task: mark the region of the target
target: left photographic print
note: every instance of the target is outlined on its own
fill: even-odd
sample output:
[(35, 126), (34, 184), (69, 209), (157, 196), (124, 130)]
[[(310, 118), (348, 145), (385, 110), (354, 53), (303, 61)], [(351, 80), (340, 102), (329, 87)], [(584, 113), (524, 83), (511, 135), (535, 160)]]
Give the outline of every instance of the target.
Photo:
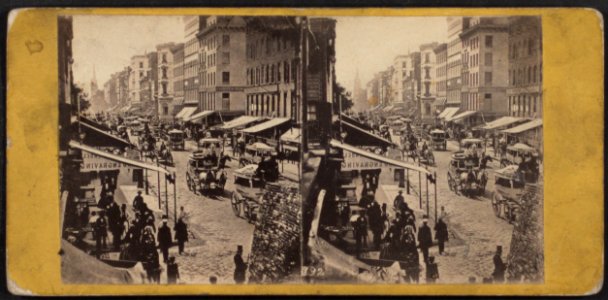
[[(297, 90), (299, 26), (296, 17), (75, 15), (58, 17), (59, 139), (62, 281), (67, 284), (193, 284), (298, 283), (301, 271), (301, 197), (299, 189), (300, 159), (300, 127)], [(266, 45), (263, 56), (257, 54), (261, 40)]]

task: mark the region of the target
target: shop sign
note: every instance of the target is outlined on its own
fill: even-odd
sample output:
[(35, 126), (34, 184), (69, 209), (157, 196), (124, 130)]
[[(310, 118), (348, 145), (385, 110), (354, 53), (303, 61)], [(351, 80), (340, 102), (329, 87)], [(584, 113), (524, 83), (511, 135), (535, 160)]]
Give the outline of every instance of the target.
[(131, 166), (123, 163), (105, 158), (85, 151), (82, 151), (83, 162), (81, 166), (81, 172), (94, 172), (98, 171), (119, 170), (124, 169), (131, 168)]
[(346, 150), (344, 150), (343, 155), (344, 161), (342, 162), (341, 169), (343, 171), (360, 170), (373, 169), (388, 168), (392, 168), (393, 166), (389, 164), (379, 161), (368, 158)]

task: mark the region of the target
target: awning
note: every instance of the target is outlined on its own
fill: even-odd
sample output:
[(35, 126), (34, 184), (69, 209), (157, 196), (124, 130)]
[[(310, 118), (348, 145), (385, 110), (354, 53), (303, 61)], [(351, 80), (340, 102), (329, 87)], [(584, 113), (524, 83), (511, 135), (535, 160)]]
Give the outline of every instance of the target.
[(115, 268), (97, 259), (93, 256), (87, 254), (62, 238), (61, 243), (62, 254), (61, 273), (63, 280), (71, 284), (136, 284), (141, 283), (138, 276), (143, 275), (143, 272), (136, 272), (134, 268), (130, 269), (122, 268)]
[(375, 111), (383, 108), (383, 104), (379, 104), (370, 109), (370, 111)]
[(281, 146), (283, 150), (288, 150), (296, 152), (299, 151), (298, 147), (292, 145), (282, 144)]
[(520, 122), (525, 120), (525, 119), (517, 117), (505, 116), (507, 117), (502, 117), (488, 123), (480, 128), (488, 130), (496, 129), (502, 127), (507, 126), (514, 123)]
[(458, 107), (447, 107), (439, 114), (438, 118), (442, 119), (446, 119), (454, 115), (459, 109)]
[(373, 130), (373, 128), (372, 127), (361, 122), (343, 113), (341, 114), (341, 118), (343, 122), (347, 122), (366, 130)]
[(126, 112), (130, 110), (131, 109), (131, 105), (129, 104), (119, 110), (122, 112)]
[(503, 130), (501, 132), (509, 134), (515, 134), (530, 130), (538, 127), (542, 126), (542, 119), (534, 119), (534, 120), (509, 129)]
[(80, 122), (80, 125), (89, 130), (93, 131), (111, 139), (112, 140), (122, 144), (122, 146), (133, 146), (129, 141), (125, 140), (105, 131), (99, 129), (84, 122)]
[(129, 165), (167, 174), (170, 174), (170, 172), (162, 167), (131, 159), (100, 150), (94, 148), (74, 141), (70, 141), (69, 146), (107, 159)]
[(446, 118), (446, 121), (454, 121), (466, 118), (467, 117), (471, 116), (477, 113), (477, 111), (466, 111), (461, 113), (460, 113), (450, 118)]
[(220, 128), (223, 129), (231, 129), (243, 126), (261, 119), (260, 117), (250, 116), (248, 116), (244, 115), (224, 123)]
[(273, 128), (274, 127), (278, 126), (290, 121), (290, 119), (288, 118), (274, 118), (267, 121), (241, 130), (241, 132), (248, 133), (256, 133)]
[(188, 118), (184, 118), (185, 121), (190, 121), (190, 122), (205, 118), (210, 115), (214, 113), (216, 111), (203, 111), (193, 115)]
[(359, 155), (376, 161), (381, 162), (392, 165), (398, 167), (421, 172), (421, 173), (430, 174), (430, 171), (424, 168), (414, 165), (393, 159), (382, 156), (356, 147), (333, 139), (329, 142), (331, 146), (355, 153)]
[(301, 143), (301, 132), (299, 128), (292, 128), (288, 130), (280, 137), (280, 141), (287, 142), (295, 143), (297, 144)]
[[(385, 139), (371, 132), (367, 131), (352, 124), (346, 122), (342, 122), (343, 125), (346, 125), (346, 129), (347, 131), (349, 127), (353, 131), (362, 133), (366, 136), (370, 138), (374, 141), (374, 145), (375, 144), (379, 142), (378, 146), (382, 145), (386, 145), (389, 146), (394, 144), (390, 141)], [(347, 135), (347, 139), (353, 138), (351, 136)], [(365, 140), (360, 142), (365, 143)], [(365, 144), (360, 144), (363, 145)]]
[(185, 107), (174, 117), (177, 119), (181, 118), (181, 119), (185, 120), (186, 119), (196, 111), (197, 107)]

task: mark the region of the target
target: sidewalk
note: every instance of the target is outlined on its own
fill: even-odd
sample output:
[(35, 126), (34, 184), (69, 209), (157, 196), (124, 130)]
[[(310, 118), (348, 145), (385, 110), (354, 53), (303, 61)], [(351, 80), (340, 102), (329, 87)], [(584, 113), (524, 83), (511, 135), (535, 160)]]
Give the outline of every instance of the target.
[[(121, 185), (117, 187), (116, 193), (114, 199), (116, 203), (120, 206), (123, 204), (127, 204), (127, 207), (132, 207), (133, 200), (137, 195), (138, 188), (134, 185)], [(145, 202), (149, 209), (153, 211), (155, 214), (159, 213), (163, 213), (162, 206), (159, 210), (158, 200), (158, 196), (154, 193), (150, 193), (150, 195), (146, 195), (142, 188), (142, 196)]]

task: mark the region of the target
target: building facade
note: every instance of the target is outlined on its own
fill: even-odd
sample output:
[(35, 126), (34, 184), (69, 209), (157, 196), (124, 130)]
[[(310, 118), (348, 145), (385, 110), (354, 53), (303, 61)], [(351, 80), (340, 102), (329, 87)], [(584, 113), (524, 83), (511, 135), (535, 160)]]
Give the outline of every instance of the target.
[(421, 57), (420, 52), (413, 52), (408, 54), (407, 59), (407, 65), (412, 67), (406, 68), (408, 75), (403, 81), (404, 91), (404, 100), (406, 109), (412, 111), (414, 110), (419, 111), (420, 104), (420, 100), (421, 78)]
[(509, 85), (507, 89), (508, 105), (509, 115), (518, 117), (541, 118), (543, 113), (542, 106), (542, 38), (541, 21), (540, 17), (530, 16), (509, 17), (509, 65), (508, 69)]
[(184, 98), (184, 105), (191, 106), (199, 106), (199, 101), (198, 97), (200, 80), (199, 75), (199, 68), (200, 64), (199, 59), (199, 41), (197, 36), (200, 31), (201, 26), (206, 23), (206, 17), (202, 16), (186, 16), (183, 18), (185, 25), (184, 30), (185, 34), (184, 51)]
[(136, 55), (131, 58), (129, 80), (129, 85), (128, 87), (130, 96), (129, 97), (129, 101), (132, 105), (137, 106), (141, 105), (140, 89), (140, 83), (142, 78), (146, 77), (149, 70), (149, 61), (146, 55)]
[(246, 60), (246, 46), (245, 21), (242, 17), (234, 16), (210, 16), (205, 18), (197, 35), (199, 42), (199, 91), (199, 110), (230, 112), (245, 111), (245, 99), (246, 71), (244, 67)]
[(380, 99), (380, 83), (381, 79), (380, 73), (375, 73), (373, 79), (369, 81), (366, 85), (366, 98), (368, 105), (373, 107), (381, 104)]
[(403, 83), (409, 72), (412, 66), (408, 64), (408, 55), (399, 55), (394, 58), (392, 66), (391, 86), (391, 90), (390, 103), (401, 103), (405, 102), (404, 91), (404, 87)]
[(174, 97), (173, 72), (174, 72), (173, 59), (173, 53), (172, 49), (175, 47), (175, 43), (165, 43), (156, 46), (157, 78), (157, 83), (156, 98), (158, 106), (157, 109), (157, 117), (162, 121), (168, 121), (172, 120), (171, 107)]
[(171, 48), (172, 55), (173, 65), (172, 63), (173, 72), (171, 82), (172, 87), (173, 91), (173, 100), (171, 101), (170, 110), (172, 116), (174, 116), (181, 110), (184, 99), (184, 43), (180, 43)]
[(461, 110), (481, 112), (483, 119), (488, 120), (507, 114), (508, 106), (506, 95), (506, 91), (508, 80), (508, 45), (507, 18), (483, 17), (470, 18), (470, 26), (463, 31), (460, 35), (462, 43), (462, 65), (461, 69), (462, 79)]
[(434, 49), (435, 59), (435, 67), (436, 93), (436, 99), (433, 103), (431, 109), (435, 114), (444, 109), (446, 101), (447, 83), (447, 43), (442, 43), (437, 45)]
[(420, 79), (421, 83), (420, 96), (420, 113), (422, 121), (432, 122), (434, 119), (432, 106), (436, 98), (437, 86), (435, 69), (436, 59), (434, 50), (437, 46), (436, 42), (420, 45), (420, 72), (421, 74)]
[(461, 75), (462, 41), (461, 43), (460, 35), (464, 29), (468, 28), (469, 24), (470, 18), (466, 17), (447, 17), (448, 29), (447, 58), (447, 84), (446, 90), (447, 100), (446, 104), (449, 106), (459, 106), (461, 102), (461, 88), (462, 84)]
[(284, 19), (279, 17), (257, 17), (247, 21), (246, 52), (246, 114), (253, 116), (278, 117), (290, 118), (294, 120), (298, 120), (298, 110), (296, 90), (296, 82), (299, 61), (297, 51), (298, 40), (300, 35), (296, 27), (289, 26), (295, 23), (295, 18)]

